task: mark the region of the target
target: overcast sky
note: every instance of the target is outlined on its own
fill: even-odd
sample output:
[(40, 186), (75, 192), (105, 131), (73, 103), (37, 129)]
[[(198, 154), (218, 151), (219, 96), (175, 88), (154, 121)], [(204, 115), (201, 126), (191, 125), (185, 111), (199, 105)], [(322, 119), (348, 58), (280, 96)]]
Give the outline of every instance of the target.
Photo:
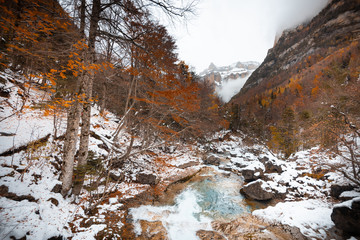
[(200, 72), (209, 66), (211, 62), (218, 66), (226, 66), (238, 61), (256, 61), (261, 62), (265, 57), (268, 49), (272, 47), (276, 34), (287, 28), (294, 27), (305, 21), (309, 20), (319, 12), (326, 4), (329, 0), (201, 0), (197, 7), (197, 15), (188, 21), (186, 27), (180, 24), (169, 28), (170, 33), (177, 39), (178, 50), (180, 58)]

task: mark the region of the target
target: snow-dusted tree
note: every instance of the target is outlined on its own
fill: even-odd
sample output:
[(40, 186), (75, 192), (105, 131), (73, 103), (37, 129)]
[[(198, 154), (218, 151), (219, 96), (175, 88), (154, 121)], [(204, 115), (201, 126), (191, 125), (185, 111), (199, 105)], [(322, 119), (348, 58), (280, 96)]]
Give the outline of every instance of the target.
[[(73, 184), (73, 170), (74, 160), (78, 138), (77, 134), (81, 116), (81, 129), (79, 155), (77, 168), (80, 169), (86, 164), (88, 149), (90, 124), (92, 89), (95, 73), (99, 68), (97, 64), (97, 54), (101, 41), (111, 39), (117, 46), (117, 48), (120, 52), (126, 44), (136, 44), (135, 39), (143, 37), (146, 32), (141, 32), (135, 36), (129, 34), (129, 25), (135, 21), (142, 21), (145, 14), (149, 19), (151, 14), (151, 9), (158, 8), (171, 17), (184, 17), (187, 13), (191, 12), (194, 5), (194, 1), (184, 5), (168, 0), (164, 1), (156, 0), (128, 0), (124, 1), (96, 0), (89, 2), (80, 1), (80, 29), (84, 30), (85, 42), (87, 47), (81, 60), (86, 69), (79, 77), (78, 84), (78, 94), (74, 98), (74, 102), (69, 113), (67, 131), (64, 146), (64, 150), (62, 180), (63, 185), (62, 192), (64, 196), (68, 194)], [(73, 194), (79, 194), (83, 183), (83, 174), (78, 174), (76, 184), (73, 190)]]

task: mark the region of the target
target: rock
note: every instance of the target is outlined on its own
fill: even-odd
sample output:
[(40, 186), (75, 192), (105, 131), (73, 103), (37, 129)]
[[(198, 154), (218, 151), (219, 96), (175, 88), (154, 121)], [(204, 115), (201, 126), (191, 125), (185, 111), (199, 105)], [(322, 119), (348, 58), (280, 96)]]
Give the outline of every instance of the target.
[(18, 195), (14, 193), (10, 192), (9, 191), (8, 187), (4, 185), (1, 185), (0, 188), (0, 197), (4, 197), (15, 201), (19, 201), (28, 200), (30, 202), (37, 202), (37, 199), (30, 195)]
[(350, 191), (354, 189), (354, 187), (350, 185), (340, 186), (342, 185), (333, 184), (335, 185), (331, 185), (330, 195), (333, 197), (338, 199), (341, 194), (342, 193), (346, 191)]
[(274, 194), (270, 187), (269, 187), (267, 183), (262, 180), (257, 180), (257, 181), (250, 183), (246, 185), (241, 189), (241, 193), (245, 195), (248, 198), (255, 200), (263, 201), (270, 200), (274, 198)]
[(125, 176), (125, 175), (122, 171), (121, 173), (115, 172), (110, 172), (109, 176), (112, 181), (115, 182), (122, 182), (124, 180)]
[(139, 173), (136, 175), (136, 179), (135, 182), (138, 183), (143, 184), (156, 185), (159, 181), (159, 180), (154, 174), (148, 173)]
[(220, 234), (214, 231), (213, 231), (200, 230), (196, 232), (196, 234), (199, 238), (201, 240), (225, 240), (227, 239)]
[(56, 184), (51, 191), (52, 192), (56, 193), (60, 193), (62, 188), (62, 185), (60, 184)]
[(266, 161), (264, 165), (265, 167), (265, 172), (268, 173), (282, 173), (283, 171), (281, 166), (280, 165), (276, 165), (273, 161), (267, 161), (267, 163)]
[(137, 238), (135, 239), (143, 240), (147, 239), (158, 240), (168, 240), (167, 232), (161, 221), (152, 221), (140, 220), (140, 224), (141, 228), (142, 231), (140, 236)]
[(204, 162), (204, 164), (208, 165), (212, 165), (219, 166), (220, 164), (220, 158), (213, 155), (211, 155), (207, 157), (206, 158), (203, 162)]
[(249, 169), (243, 169), (241, 172), (242, 176), (243, 176), (245, 181), (248, 182), (250, 182), (258, 179), (262, 177), (263, 175), (263, 170), (258, 168), (253, 169), (255, 170)]
[(238, 155), (236, 151), (230, 151), (230, 156), (233, 157), (237, 157)]
[(269, 161), (269, 158), (266, 156), (265, 156), (260, 159), (258, 160), (264, 164), (268, 161)]
[(50, 238), (47, 239), (50, 240), (60, 240), (67, 239), (65, 237), (61, 236), (54, 236)]
[(264, 156), (263, 158), (259, 159), (260, 162), (264, 164), (265, 168), (265, 172), (268, 173), (282, 173), (283, 171), (281, 166), (276, 164), (276, 163), (268, 158), (269, 157)]
[(352, 190), (354, 191), (345, 191), (340, 194), (339, 199), (342, 201), (347, 201), (357, 197), (360, 197), (360, 192), (358, 191)]
[(225, 171), (232, 172), (233, 170), (231, 166), (227, 165), (220, 165), (219, 168), (220, 169)]
[(57, 199), (53, 198), (50, 198), (46, 201), (50, 201), (53, 205), (58, 206), (59, 205), (59, 201)]
[(354, 236), (360, 236), (360, 198), (356, 198), (357, 199), (347, 201), (351, 203), (351, 205), (339, 204), (339, 206), (335, 206), (331, 215), (331, 220), (335, 223), (335, 227), (343, 231), (343, 233), (348, 234)]
[(194, 161), (190, 161), (190, 162), (185, 163), (177, 166), (178, 168), (183, 169), (190, 167), (199, 165), (199, 163)]

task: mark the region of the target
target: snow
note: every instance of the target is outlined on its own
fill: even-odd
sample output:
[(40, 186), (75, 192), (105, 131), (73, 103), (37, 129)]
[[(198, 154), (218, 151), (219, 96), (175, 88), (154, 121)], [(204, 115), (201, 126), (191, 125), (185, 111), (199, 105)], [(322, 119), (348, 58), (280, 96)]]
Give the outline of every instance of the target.
[[(47, 239), (56, 236), (61, 235), (65, 237), (71, 236), (69, 230), (64, 228), (68, 223), (72, 215), (77, 212), (81, 214), (81, 209), (74, 205), (64, 200), (60, 194), (50, 192), (51, 188), (58, 182), (53, 176), (50, 165), (45, 165), (36, 172), (37, 168), (29, 168), (27, 173), (21, 176), (18, 172), (14, 171), (15, 177), (5, 176), (0, 179), (0, 184), (8, 187), (9, 191), (18, 195), (32, 195), (36, 200), (36, 202), (29, 202), (28, 200), (16, 201), (2, 197), (0, 199), (0, 206), (2, 206), (0, 213), (0, 217), (2, 223), (0, 229), (0, 239), (9, 239), (10, 236), (20, 238), (26, 235), (28, 239)], [(41, 170), (42, 178), (35, 183), (33, 175), (39, 173)], [(51, 202), (51, 199), (57, 202), (58, 206)]]
[(339, 197), (342, 198), (351, 198), (360, 197), (360, 192), (358, 191), (354, 191), (355, 190), (351, 191), (346, 191), (341, 193)]
[(87, 228), (79, 228), (79, 230), (82, 231), (78, 233), (71, 239), (76, 240), (95, 240), (95, 238), (94, 236), (99, 232), (106, 228), (106, 224), (94, 224)]
[(352, 207), (353, 202), (357, 202), (360, 201), (360, 197), (355, 197), (357, 198), (354, 198), (350, 200), (334, 205), (334, 208), (342, 207), (346, 207), (351, 209)]
[[(298, 152), (285, 162), (271, 153), (266, 147), (258, 145), (248, 146), (243, 143), (242, 136), (230, 135), (229, 140), (223, 140), (230, 131), (221, 131), (208, 138), (209, 143), (205, 146), (199, 144), (194, 151), (180, 144), (175, 148), (171, 145), (170, 153), (158, 148), (151, 149), (152, 154), (140, 154), (133, 157), (130, 162), (121, 169), (111, 172), (116, 176), (125, 175), (125, 182), (111, 184), (109, 188), (113, 188), (116, 193), (99, 205), (94, 216), (86, 216), (83, 210), (90, 193), (83, 191), (78, 204), (74, 204), (71, 199), (65, 199), (58, 193), (51, 192), (55, 185), (60, 184), (59, 173), (51, 163), (56, 162), (56, 158), (61, 158), (61, 142), (54, 140), (52, 136), (46, 144), (30, 151), (23, 151), (0, 159), (0, 186), (7, 187), (9, 192), (18, 196), (32, 196), (35, 201), (30, 198), (18, 202), (7, 197), (0, 196), (0, 239), (21, 238), (26, 235), (26, 239), (47, 239), (55, 236), (72, 237), (72, 239), (94, 239), (96, 234), (108, 227), (107, 217), (110, 212), (122, 217), (124, 213), (120, 201), (131, 198), (140, 193), (149, 189), (149, 185), (130, 183), (139, 171), (153, 173), (166, 184), (197, 171), (201, 168), (201, 151), (210, 150), (226, 161), (221, 165), (239, 172), (245, 169), (266, 171), (265, 167), (261, 160), (265, 157), (274, 164), (282, 167), (283, 173), (264, 173), (263, 188), (286, 195), (285, 202), (259, 210), (252, 211), (254, 215), (271, 222), (278, 222), (298, 227), (305, 236), (312, 238), (326, 239), (326, 231), (333, 226), (330, 216), (333, 205), (327, 198), (331, 184), (349, 183), (340, 173), (330, 171), (328, 164), (340, 164), (344, 160), (340, 157), (330, 155), (315, 148)], [(0, 119), (6, 119), (1, 122), (1, 132), (16, 134), (12, 136), (0, 135), (0, 153), (38, 139), (54, 132), (52, 116), (45, 116), (40, 108), (32, 109), (39, 99), (46, 100), (49, 96), (44, 92), (32, 88), (28, 88), (24, 109), (19, 113), (23, 101), (14, 82), (7, 81), (3, 87), (11, 90), (9, 98), (1, 98)], [(202, 213), (194, 191), (188, 190), (179, 195), (175, 205), (159, 207), (147, 206), (131, 209), (137, 233), (141, 235), (140, 220), (154, 221), (161, 220), (171, 239), (196, 239), (196, 231), (200, 229), (211, 230), (211, 219)], [(100, 145), (112, 146), (111, 137), (117, 126), (116, 116), (108, 112), (100, 114), (95, 105), (92, 110), (91, 129), (98, 135), (100, 139), (90, 138), (90, 149), (98, 157), (105, 157), (109, 154)], [(351, 208), (352, 201), (360, 201), (360, 193), (356, 191), (346, 191), (340, 197), (354, 197), (354, 199), (333, 206), (335, 207), (347, 206)], [(19, 75), (8, 71), (0, 73), (0, 77), (22, 83), (24, 79)], [(124, 152), (130, 136), (124, 131), (119, 140), (119, 152)], [(321, 179), (312, 178), (313, 169), (329, 170)], [(59, 135), (65, 132), (65, 113), (60, 118)], [(89, 227), (81, 227), (81, 222), (91, 219), (95, 222)], [(183, 169), (176, 168), (190, 162), (200, 164)], [(157, 156), (161, 156), (166, 162), (166, 166), (161, 162), (156, 162)], [(120, 220), (115, 227), (121, 228), (122, 224)], [(69, 222), (75, 225), (72, 233)], [(136, 138), (134, 145), (140, 143)], [(98, 192), (106, 187), (100, 186)], [(255, 173), (261, 178), (261, 173)], [(242, 71), (240, 68), (233, 71)], [(360, 138), (355, 140), (360, 142)]]
[(267, 207), (266, 209), (256, 210), (251, 213), (256, 216), (264, 219), (271, 222), (278, 222), (292, 226), (298, 227), (300, 229), (301, 233), (310, 238), (316, 238), (325, 239), (326, 235), (325, 231), (319, 231), (319, 229), (327, 230), (334, 226), (334, 224), (331, 219), (332, 208), (331, 204), (327, 203), (326, 201), (315, 199), (306, 200), (294, 202), (282, 202), (273, 207)]

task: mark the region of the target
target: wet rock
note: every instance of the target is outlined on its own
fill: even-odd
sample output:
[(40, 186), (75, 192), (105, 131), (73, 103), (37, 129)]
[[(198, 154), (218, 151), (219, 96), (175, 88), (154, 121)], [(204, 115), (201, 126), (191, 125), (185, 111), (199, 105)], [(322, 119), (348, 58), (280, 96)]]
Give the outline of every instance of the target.
[(254, 200), (263, 201), (269, 200), (273, 199), (275, 195), (274, 194), (272, 190), (268, 185), (267, 183), (262, 180), (257, 180), (257, 181), (250, 183), (246, 185), (241, 189), (241, 193), (245, 195), (246, 197)]
[(190, 162), (185, 163), (177, 166), (178, 168), (183, 169), (190, 167), (196, 166), (200, 164), (199, 163), (194, 161), (190, 161)]
[(245, 215), (234, 220), (230, 222), (216, 221), (212, 222), (212, 228), (223, 236), (230, 240), (254, 239), (259, 240), (281, 239), (292, 240), (303, 240), (307, 239), (303, 236), (298, 228), (292, 227), (286, 225), (278, 224), (279, 223), (269, 225), (261, 220), (252, 215)]
[(346, 205), (344, 204), (340, 204), (339, 206), (335, 206), (331, 215), (331, 220), (335, 223), (335, 227), (341, 230), (342, 230), (345, 235), (348, 234), (354, 236), (360, 236), (360, 198), (355, 198), (357, 199), (351, 200), (351, 204)]
[(159, 181), (159, 179), (154, 174), (148, 173), (138, 173), (136, 176), (135, 182), (138, 183), (143, 184), (156, 185)]
[(140, 236), (135, 239), (141, 240), (145, 240), (149, 239), (154, 240), (168, 240), (167, 232), (161, 221), (154, 221), (152, 222), (144, 220), (140, 220), (140, 223), (142, 232)]
[(342, 193), (346, 191), (350, 191), (354, 189), (354, 187), (350, 185), (346, 185), (340, 186), (342, 185), (333, 184), (335, 185), (331, 185), (330, 194), (333, 197), (338, 199), (341, 194)]
[(220, 160), (221, 162), (220, 158), (213, 155), (209, 155), (211, 156), (206, 157), (203, 162), (204, 162), (204, 164), (208, 165), (212, 165), (219, 166), (220, 164)]
[(220, 234), (214, 231), (198, 230), (200, 231), (197, 231), (196, 235), (198, 236), (200, 240), (223, 240), (227, 239)]
[(250, 182), (258, 179), (263, 177), (263, 170), (258, 168), (254, 168), (256, 169), (243, 169), (241, 172), (242, 176), (243, 176), (245, 181), (248, 182)]
[(274, 224), (274, 227), (276, 227), (280, 228), (285, 232), (287, 233), (295, 239), (300, 240), (304, 240), (306, 239), (302, 234), (299, 228), (293, 226), (285, 225), (280, 225)]

